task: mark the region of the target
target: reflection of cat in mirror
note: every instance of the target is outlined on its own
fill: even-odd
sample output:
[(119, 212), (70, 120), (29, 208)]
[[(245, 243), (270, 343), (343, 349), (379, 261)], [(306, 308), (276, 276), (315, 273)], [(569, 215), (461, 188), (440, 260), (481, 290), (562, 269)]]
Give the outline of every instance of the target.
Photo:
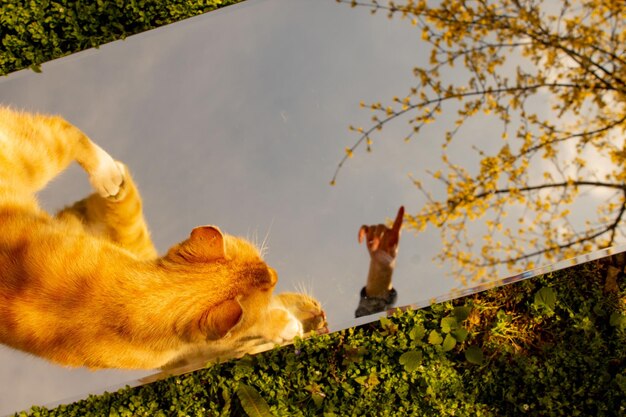
[[(281, 338), (274, 338), (275, 330), (271, 329), (276, 326), (269, 320), (266, 324), (260, 323), (248, 331), (238, 335), (233, 339), (224, 339), (216, 341), (209, 346), (205, 346), (195, 352), (191, 352), (166, 366), (167, 371), (177, 368), (181, 371), (191, 370), (204, 365), (210, 361), (222, 361), (228, 359), (240, 357), (247, 353), (256, 353), (272, 347), (274, 343), (281, 343)], [(327, 332), (325, 314), (319, 302), (311, 296), (303, 292), (295, 293), (287, 292), (274, 295), (270, 304), (270, 311), (280, 312), (285, 311), (297, 318), (298, 322), (301, 326), (302, 334)]]
[[(0, 342), (63, 365), (97, 368), (157, 368), (216, 343), (223, 347), (252, 335), (276, 342), (292, 339), (303, 332), (308, 322), (298, 320), (292, 308), (300, 297), (284, 302), (283, 295), (271, 296), (277, 280), (276, 272), (266, 265), (255, 246), (244, 239), (224, 234), (216, 226), (195, 227), (188, 239), (171, 248), (165, 256), (157, 257), (143, 216), (140, 196), (125, 166), (114, 160), (76, 128), (60, 117), (27, 114), (0, 107)], [(77, 161), (88, 174), (91, 183), (97, 192), (52, 216), (39, 207), (34, 195), (73, 161)]]

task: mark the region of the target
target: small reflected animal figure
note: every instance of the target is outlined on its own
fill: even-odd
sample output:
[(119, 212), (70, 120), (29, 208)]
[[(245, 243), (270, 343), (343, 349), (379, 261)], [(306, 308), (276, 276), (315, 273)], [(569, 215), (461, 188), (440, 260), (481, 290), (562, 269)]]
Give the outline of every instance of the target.
[[(278, 343), (290, 340), (306, 331), (326, 326), (322, 308), (310, 310), (297, 307), (305, 295), (272, 295), (278, 274), (262, 260), (257, 248), (245, 239), (223, 233), (215, 225), (194, 228), (187, 239), (173, 246), (164, 256), (158, 257), (144, 219), (140, 195), (127, 168), (90, 140), (84, 133), (61, 117), (24, 113), (0, 106), (0, 343), (22, 350), (62, 365), (95, 368), (153, 369), (163, 367), (217, 344), (222, 349), (239, 349), (242, 341), (251, 337)], [(34, 194), (74, 161), (85, 170), (96, 192), (51, 216), (39, 206)]]

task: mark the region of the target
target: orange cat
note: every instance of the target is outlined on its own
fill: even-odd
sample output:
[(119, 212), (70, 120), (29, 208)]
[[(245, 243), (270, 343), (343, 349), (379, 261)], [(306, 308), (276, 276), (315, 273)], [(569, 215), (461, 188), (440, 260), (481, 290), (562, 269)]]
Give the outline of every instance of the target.
[[(276, 342), (292, 339), (304, 331), (303, 324), (287, 306), (275, 304), (279, 296), (271, 297), (277, 278), (275, 271), (262, 260), (257, 249), (244, 239), (224, 234), (214, 225), (194, 228), (188, 239), (172, 247), (165, 256), (158, 259), (143, 216), (140, 196), (126, 167), (113, 159), (79, 130), (60, 117), (27, 114), (0, 107), (0, 342), (64, 365), (97, 368), (124, 368), (149, 369), (161, 367), (216, 344), (226, 346), (251, 334)], [(88, 174), (91, 184), (97, 192), (52, 217), (39, 207), (34, 195), (73, 161), (78, 162)], [(322, 318), (315, 326), (326, 324)]]

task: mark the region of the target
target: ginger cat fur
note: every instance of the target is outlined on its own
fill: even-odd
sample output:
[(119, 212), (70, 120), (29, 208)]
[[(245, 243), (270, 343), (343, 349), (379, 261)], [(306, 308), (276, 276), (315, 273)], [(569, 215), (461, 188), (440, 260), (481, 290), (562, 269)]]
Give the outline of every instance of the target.
[[(168, 375), (172, 373), (182, 373), (202, 367), (209, 362), (217, 362), (240, 357), (247, 353), (255, 353), (270, 349), (277, 343), (281, 343), (280, 338), (272, 338), (269, 334), (276, 333), (270, 329), (276, 326), (273, 322), (259, 323), (259, 324), (232, 339), (224, 339), (216, 341), (209, 346), (205, 346), (195, 352), (191, 352), (164, 367)], [(273, 296), (270, 305), (270, 310), (286, 310), (297, 319), (301, 326), (302, 334), (324, 333), (328, 332), (326, 316), (319, 301), (305, 293), (284, 292)]]
[[(244, 239), (224, 234), (215, 226), (195, 227), (188, 239), (172, 247), (165, 256), (157, 257), (143, 216), (141, 199), (127, 168), (104, 151), (78, 129), (60, 117), (25, 113), (0, 106), (0, 343), (31, 353), (62, 365), (102, 368), (152, 369), (162, 367), (217, 344), (235, 349), (239, 341), (251, 335), (275, 342), (289, 340), (303, 333), (303, 323), (287, 308), (274, 300), (272, 291), (277, 281), (277, 273), (262, 260), (256, 247)], [(88, 173), (95, 193), (52, 216), (40, 208), (34, 195), (74, 160)]]

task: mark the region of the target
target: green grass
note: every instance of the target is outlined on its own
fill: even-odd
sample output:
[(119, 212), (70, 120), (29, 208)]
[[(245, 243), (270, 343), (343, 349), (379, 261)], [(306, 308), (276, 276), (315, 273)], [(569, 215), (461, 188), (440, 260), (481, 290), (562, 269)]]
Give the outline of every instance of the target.
[(4, 0), (0, 9), (0, 32), (2, 39), (0, 50), (0, 76), (28, 67), (38, 72), (42, 63), (76, 52), (100, 45), (151, 29), (181, 20), (242, 1), (243, 0), (135, 0), (131, 1), (77, 0)]

